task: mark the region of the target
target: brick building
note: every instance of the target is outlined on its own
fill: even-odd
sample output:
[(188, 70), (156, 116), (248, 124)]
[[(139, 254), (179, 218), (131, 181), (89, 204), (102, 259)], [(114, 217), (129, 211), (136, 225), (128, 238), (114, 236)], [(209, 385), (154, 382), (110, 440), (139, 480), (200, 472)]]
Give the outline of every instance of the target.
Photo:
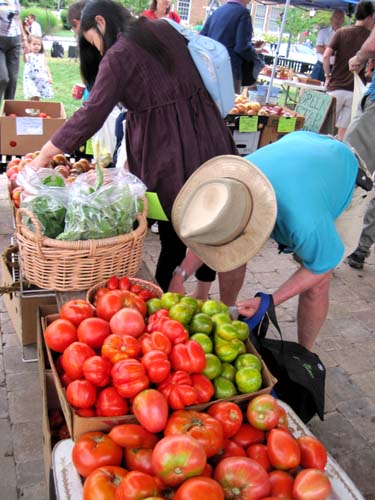
[[(176, 4), (175, 6), (183, 21), (192, 26), (197, 25), (202, 25), (211, 11), (218, 7), (223, 3), (219, 0), (176, 0)], [(249, 9), (251, 13), (253, 23), (254, 31), (259, 33), (266, 32), (271, 32), (278, 33), (279, 29), (277, 23), (279, 19), (281, 10), (279, 6), (264, 5), (252, 0), (249, 5)]]

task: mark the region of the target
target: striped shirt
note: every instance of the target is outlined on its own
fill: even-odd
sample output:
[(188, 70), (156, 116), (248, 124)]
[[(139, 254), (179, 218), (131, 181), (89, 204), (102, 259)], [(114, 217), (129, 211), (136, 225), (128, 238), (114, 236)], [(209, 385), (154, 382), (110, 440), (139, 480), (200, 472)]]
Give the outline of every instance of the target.
[(17, 36), (21, 34), (21, 30), (19, 25), (18, 16), (20, 12), (20, 4), (19, 0), (0, 0), (0, 36), (4, 36), (9, 37)]

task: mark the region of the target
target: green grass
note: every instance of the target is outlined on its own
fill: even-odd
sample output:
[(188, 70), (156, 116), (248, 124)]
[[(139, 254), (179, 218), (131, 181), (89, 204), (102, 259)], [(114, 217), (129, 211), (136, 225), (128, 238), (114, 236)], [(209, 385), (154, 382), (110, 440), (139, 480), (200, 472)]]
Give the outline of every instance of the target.
[[(64, 106), (67, 118), (69, 117), (81, 106), (81, 101), (74, 100), (71, 96), (71, 91), (73, 84), (81, 82), (79, 70), (79, 63), (73, 59), (66, 58), (52, 58), (47, 55), (47, 60), (53, 81), (52, 85), (54, 93), (54, 98), (49, 101), (62, 102)], [(16, 96), (16, 100), (23, 100), (23, 63), (22, 61), (19, 73)]]

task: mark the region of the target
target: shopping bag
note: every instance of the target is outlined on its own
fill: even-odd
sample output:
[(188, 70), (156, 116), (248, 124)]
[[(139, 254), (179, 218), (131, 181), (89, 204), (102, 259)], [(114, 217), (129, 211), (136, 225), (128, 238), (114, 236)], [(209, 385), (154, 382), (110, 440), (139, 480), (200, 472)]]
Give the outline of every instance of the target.
[(359, 73), (353, 72), (354, 78), (354, 87), (353, 94), (352, 107), (351, 120), (353, 120), (360, 109), (360, 106), (363, 95), (366, 89), (366, 87), (362, 80), (358, 74)]
[[(257, 292), (256, 296), (261, 297), (261, 305), (256, 315), (251, 318), (240, 318), (250, 326), (250, 339), (271, 372), (278, 380), (274, 388), (277, 397), (289, 404), (302, 421), (306, 423), (317, 414), (321, 420), (324, 420), (325, 386), (326, 370), (318, 355), (308, 350), (296, 342), (283, 340), (282, 334), (276, 318), (272, 295)], [(270, 322), (274, 325), (281, 339), (265, 338)]]

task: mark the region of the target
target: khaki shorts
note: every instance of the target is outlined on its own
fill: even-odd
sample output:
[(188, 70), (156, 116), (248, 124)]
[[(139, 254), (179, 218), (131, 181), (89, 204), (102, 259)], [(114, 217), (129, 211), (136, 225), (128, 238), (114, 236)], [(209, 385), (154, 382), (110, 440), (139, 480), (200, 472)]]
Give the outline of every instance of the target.
[(344, 244), (345, 248), (343, 259), (347, 256), (354, 252), (358, 245), (363, 226), (363, 219), (369, 203), (374, 196), (374, 190), (370, 191), (367, 191), (357, 185), (354, 190), (352, 201), (349, 206), (336, 220), (335, 224), (338, 232)]
[(351, 120), (353, 93), (352, 91), (342, 90), (334, 90), (327, 93), (336, 98), (336, 124), (335, 124), (337, 128), (348, 128)]

